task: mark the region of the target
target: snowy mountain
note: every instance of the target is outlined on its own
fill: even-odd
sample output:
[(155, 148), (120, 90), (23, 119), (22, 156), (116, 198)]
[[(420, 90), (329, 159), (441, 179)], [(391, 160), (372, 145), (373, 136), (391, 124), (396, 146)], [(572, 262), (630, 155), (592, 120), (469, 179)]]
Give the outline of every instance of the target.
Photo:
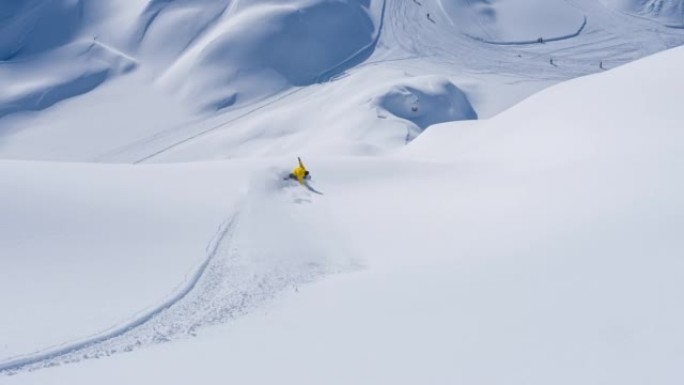
[[(376, 154), (396, 148), (417, 137), (427, 124), (495, 115), (533, 93), (559, 81), (608, 69), (682, 43), (684, 32), (647, 19), (638, 18), (591, 0), (424, 1), (290, 0), (286, 2), (209, 0), (197, 1), (128, 1), (111, 4), (90, 0), (53, 0), (37, 2), (16, 2), (2, 8), (0, 51), (0, 76), (5, 82), (0, 94), (0, 128), (4, 133), (0, 157), (14, 159), (120, 162), (199, 160), (283, 154)], [(434, 116), (432, 109), (451, 110)], [(327, 112), (311, 115), (311, 109)]]
[[(0, 225), (0, 384), (162, 383), (449, 384), (680, 384), (684, 336), (683, 275), (684, 171), (679, 91), (684, 87), (681, 6), (677, 1), (250, 0), (142, 1), (49, 0), (0, 4)], [(311, 172), (313, 192), (284, 179), (300, 155)]]

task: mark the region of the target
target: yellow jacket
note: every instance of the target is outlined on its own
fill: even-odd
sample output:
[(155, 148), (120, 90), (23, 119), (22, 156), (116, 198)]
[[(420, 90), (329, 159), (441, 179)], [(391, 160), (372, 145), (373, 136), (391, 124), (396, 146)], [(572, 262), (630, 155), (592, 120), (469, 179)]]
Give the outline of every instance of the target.
[(298, 156), (298, 166), (293, 169), (292, 174), (298, 181), (299, 183), (303, 185), (308, 172), (302, 162), (300, 158)]

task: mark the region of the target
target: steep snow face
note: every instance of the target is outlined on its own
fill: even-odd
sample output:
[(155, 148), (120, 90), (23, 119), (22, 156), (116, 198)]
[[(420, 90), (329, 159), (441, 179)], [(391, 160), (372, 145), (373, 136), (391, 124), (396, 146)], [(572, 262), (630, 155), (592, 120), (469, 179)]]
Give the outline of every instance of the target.
[(92, 91), (114, 77), (129, 72), (141, 64), (144, 73), (135, 81), (175, 96), (179, 104), (187, 104), (190, 108), (175, 106), (174, 109), (203, 110), (211, 114), (219, 110), (264, 98), (291, 86), (303, 86), (322, 81), (364, 60), (373, 52), (380, 28), (369, 10), (370, 0), (295, 0), (286, 2), (209, 0), (195, 1), (155, 1), (130, 0), (117, 4), (108, 4), (90, 0), (64, 0), (32, 1), (13, 1), (0, 6), (0, 75), (4, 82), (0, 95), (0, 117), (18, 112), (43, 110), (60, 102)]
[(16, 1), (5, 1), (0, 6), (0, 61), (21, 58), (40, 53), (70, 42), (82, 26), (82, 8), (83, 4), (81, 0), (38, 0)]
[(269, 95), (289, 86), (303, 86), (321, 81), (366, 59), (373, 51), (375, 25), (366, 8), (358, 1), (307, 0), (287, 3), (255, 2), (222, 20), (185, 55), (178, 62), (165, 76), (163, 81), (181, 88), (184, 95), (191, 101), (199, 101), (207, 108), (216, 110)]
[(15, 61), (4, 63), (0, 67), (0, 77), (5, 82), (0, 90), (0, 118), (10, 113), (24, 111), (38, 111), (49, 107), (61, 101), (93, 90), (108, 79), (128, 72), (134, 69), (137, 64), (135, 60), (105, 46), (96, 41), (89, 41), (72, 44), (53, 51), (47, 52), (41, 55), (41, 60), (52, 62), (51, 68), (47, 72), (37, 61)]
[(509, 43), (534, 42), (541, 38), (548, 40), (561, 38), (573, 35), (584, 25), (584, 15), (565, 1), (557, 0), (438, 0), (440, 5), (453, 24), (470, 36), (493, 43)]
[(185, 0), (153, 0), (148, 2), (140, 14), (135, 17), (135, 28), (129, 37), (131, 46), (144, 58), (146, 62), (162, 71), (184, 53), (202, 34), (213, 26), (235, 2), (228, 0), (199, 0), (195, 1)]
[(93, 90), (108, 79), (133, 70), (137, 64), (136, 60), (96, 39), (96, 29), (90, 30), (93, 24), (98, 25), (105, 7), (96, 3), (88, 4), (83, 0), (59, 0), (31, 1), (13, 1), (0, 5), (0, 77), (3, 83), (0, 92), (0, 118), (14, 112), (43, 110), (61, 101)]
[(628, 13), (640, 16), (651, 18), (669, 26), (684, 28), (684, 3), (680, 0), (600, 0), (607, 6)]

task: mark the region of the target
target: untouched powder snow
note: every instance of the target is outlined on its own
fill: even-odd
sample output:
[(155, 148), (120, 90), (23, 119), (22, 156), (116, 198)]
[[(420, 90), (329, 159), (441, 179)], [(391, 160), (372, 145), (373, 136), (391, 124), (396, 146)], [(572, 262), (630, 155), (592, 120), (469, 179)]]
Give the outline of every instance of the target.
[[(189, 309), (234, 309), (235, 293), (245, 293), (254, 306), (246, 315), (211, 329), (198, 330), (196, 337), (104, 358), (1, 378), (6, 384), (155, 382), (177, 384), (198, 381), (209, 384), (294, 382), (308, 384), (386, 383), (571, 384), (680, 384), (684, 335), (684, 304), (682, 299), (684, 200), (681, 118), (678, 95), (684, 80), (677, 71), (684, 62), (684, 49), (677, 48), (608, 72), (566, 82), (541, 92), (490, 120), (432, 125), (412, 143), (386, 157), (305, 157), (321, 196), (285, 183), (271, 166), (288, 162), (284, 158), (132, 167), (136, 174), (178, 169), (197, 171), (192, 178), (223, 181), (220, 193), (235, 197), (245, 193), (233, 230), (216, 247), (226, 264), (223, 271), (253, 272), (215, 281), (191, 291)], [(175, 313), (172, 306), (160, 326), (193, 319), (186, 313)], [(262, 285), (230, 286), (252, 276)], [(96, 345), (76, 356), (87, 355), (109, 345)], [(347, 272), (320, 280), (321, 274)], [(192, 187), (184, 176), (175, 181)], [(34, 366), (59, 364), (59, 359)]]

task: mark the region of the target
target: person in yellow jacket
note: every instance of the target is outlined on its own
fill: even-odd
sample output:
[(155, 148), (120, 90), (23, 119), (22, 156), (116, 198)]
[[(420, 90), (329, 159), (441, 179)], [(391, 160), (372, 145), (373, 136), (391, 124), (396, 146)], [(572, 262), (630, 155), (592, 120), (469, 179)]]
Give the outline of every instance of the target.
[(298, 157), (298, 166), (295, 167), (290, 175), (289, 174), (290, 178), (295, 179), (302, 185), (304, 185), (304, 183), (305, 179), (309, 179), (310, 177), (308, 169), (307, 171), (301, 160), (302, 159)]

